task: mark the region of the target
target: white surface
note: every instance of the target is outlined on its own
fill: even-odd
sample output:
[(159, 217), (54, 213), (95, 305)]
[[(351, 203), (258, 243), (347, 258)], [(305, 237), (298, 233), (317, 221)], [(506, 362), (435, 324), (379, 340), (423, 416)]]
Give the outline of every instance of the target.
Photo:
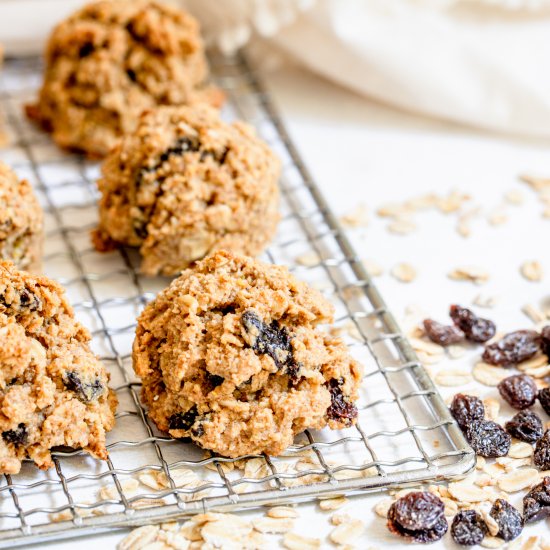
[[(396, 315), (400, 317), (406, 305), (417, 302), (435, 317), (444, 321), (448, 305), (453, 302), (469, 304), (478, 292), (501, 296), (499, 307), (486, 312), (504, 331), (530, 326), (530, 322), (519, 310), (526, 302), (537, 303), (550, 298), (548, 291), (550, 264), (546, 251), (550, 228), (550, 221), (540, 218), (541, 207), (533, 193), (517, 180), (518, 173), (529, 172), (550, 175), (549, 141), (509, 139), (431, 121), (390, 110), (297, 70), (286, 69), (269, 77), (269, 83), (294, 138), (308, 166), (337, 213), (344, 214), (363, 201), (369, 208), (372, 220), (368, 228), (352, 232), (358, 252), (366, 258), (374, 258), (386, 268), (386, 274), (377, 279), (378, 286)], [(445, 193), (453, 188), (468, 192), (487, 211), (500, 204), (504, 191), (522, 189), (527, 202), (521, 207), (508, 207), (509, 223), (493, 228), (482, 218), (474, 222), (473, 237), (464, 240), (454, 231), (454, 220), (439, 214), (422, 214), (418, 216), (419, 231), (408, 236), (394, 236), (385, 230), (385, 221), (374, 216), (374, 208), (385, 202), (411, 197), (430, 191)], [(372, 507), (382, 496), (356, 497), (342, 510), (363, 520), (368, 532), (357, 544), (357, 548), (388, 546), (397, 548), (406, 546), (386, 532), (383, 521), (372, 513)], [(326, 536), (330, 530), (329, 514), (309, 505), (300, 507), (301, 516), (296, 531), (313, 536)], [(451, 281), (445, 275), (454, 266), (466, 263), (488, 267), (492, 276), (490, 282), (482, 287)], [(63, 550), (77, 546), (83, 550), (115, 547), (120, 534), (48, 545)], [(525, 259), (537, 259), (544, 264), (546, 275), (543, 283), (528, 283), (519, 275), (519, 266)], [(418, 280), (408, 285), (396, 282), (387, 273), (393, 264), (407, 260), (419, 270)], [(545, 522), (526, 529), (526, 534), (550, 534)], [(444, 542), (429, 548), (454, 548), (448, 536)], [(510, 409), (502, 409), (506, 417), (512, 416)], [(491, 396), (497, 391), (486, 388)], [(467, 362), (474, 363), (475, 353)]]

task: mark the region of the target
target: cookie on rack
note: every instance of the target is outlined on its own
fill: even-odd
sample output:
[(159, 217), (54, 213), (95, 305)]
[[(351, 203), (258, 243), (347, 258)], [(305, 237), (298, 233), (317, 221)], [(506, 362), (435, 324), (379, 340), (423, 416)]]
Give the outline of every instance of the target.
[(40, 271), (41, 263), (43, 236), (43, 216), (41, 208), (29, 182), (24, 179), (19, 179), (15, 173), (5, 164), (0, 161), (0, 260), (10, 260), (20, 269), (31, 271)]
[(53, 466), (51, 449), (60, 446), (83, 449), (99, 459), (106, 459), (105, 434), (113, 427), (116, 396), (108, 386), (109, 376), (104, 367), (88, 346), (90, 336), (87, 330), (77, 322), (61, 287), (46, 277), (35, 276), (19, 271), (9, 262), (0, 262), (0, 473), (18, 473), (25, 458), (32, 459), (39, 468), (46, 469)]
[(58, 25), (50, 36), (46, 52), (46, 65), (43, 84), (36, 104), (27, 107), (27, 115), (41, 124), (61, 147), (84, 152), (93, 157), (103, 157), (124, 132), (132, 131), (141, 112), (160, 104), (193, 104), (205, 102), (218, 106), (224, 101), (220, 90), (205, 84), (208, 68), (197, 21), (190, 15), (172, 6), (149, 0), (103, 0), (88, 4)]
[(102, 194), (99, 207), (100, 224), (93, 236), (97, 250), (108, 250), (117, 245), (139, 247), (142, 258), (141, 271), (147, 275), (173, 275), (215, 250), (226, 249), (254, 256), (262, 251), (274, 235), (278, 221), (280, 163), (269, 147), (256, 136), (252, 128), (241, 122), (227, 123), (221, 120), (217, 111), (207, 106), (163, 106), (143, 114), (136, 131), (125, 136), (104, 161), (98, 186)]
[(294, 436), (308, 428), (320, 429), (328, 425), (333, 430), (355, 425), (357, 414), (356, 402), (363, 368), (349, 354), (344, 342), (319, 329), (318, 324), (333, 322), (333, 307), (320, 293), (294, 278), (285, 267), (266, 264), (248, 257), (219, 251), (186, 270), (150, 303), (139, 317), (133, 349), (134, 370), (142, 380), (142, 398), (150, 417), (160, 429), (177, 438), (189, 437), (202, 447), (227, 457), (236, 457), (252, 453), (281, 454), (292, 442)]

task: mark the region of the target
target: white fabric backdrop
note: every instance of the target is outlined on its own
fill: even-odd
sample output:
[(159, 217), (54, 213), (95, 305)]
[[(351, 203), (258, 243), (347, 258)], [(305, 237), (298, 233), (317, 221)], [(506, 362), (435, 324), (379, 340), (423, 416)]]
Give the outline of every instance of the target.
[[(237, 47), (251, 39), (273, 46), (313, 70), (358, 92), (401, 108), (463, 123), (511, 133), (550, 136), (550, 0), (223, 0), (178, 0), (201, 19), (207, 37), (225, 50)], [(37, 51), (54, 22), (84, 2), (80, 0), (1, 0), (0, 5), (0, 41), (7, 45), (8, 52)]]

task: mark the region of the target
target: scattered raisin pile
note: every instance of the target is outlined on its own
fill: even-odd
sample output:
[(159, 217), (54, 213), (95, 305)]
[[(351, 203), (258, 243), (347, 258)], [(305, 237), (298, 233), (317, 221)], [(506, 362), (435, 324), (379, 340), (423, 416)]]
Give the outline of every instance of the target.
[[(512, 437), (535, 446), (533, 458), (535, 466), (540, 470), (550, 470), (550, 429), (545, 431), (543, 421), (538, 414), (529, 410), (538, 399), (543, 410), (550, 416), (550, 388), (538, 389), (534, 379), (526, 374), (516, 374), (503, 379), (498, 385), (499, 394), (509, 405), (519, 411), (504, 426), (485, 418), (485, 408), (482, 400), (475, 396), (459, 393), (454, 396), (450, 406), (450, 412), (477, 455), (489, 458), (503, 457), (509, 453)], [(440, 539), (447, 530), (447, 521), (444, 515), (444, 503), (435, 495), (421, 491), (410, 493), (393, 503), (388, 511), (387, 526), (391, 532), (417, 543), (431, 543)], [(550, 475), (533, 487), (523, 498), (523, 514), (503, 498), (495, 499), (489, 514), (499, 528), (496, 536), (508, 543), (521, 535), (524, 524), (539, 521), (550, 516)], [(457, 305), (451, 305), (450, 314), (453, 324), (446, 325), (432, 319), (425, 319), (423, 323), (425, 332), (431, 341), (442, 346), (448, 346), (466, 340), (476, 343), (484, 343), (492, 339), (496, 333), (496, 326), (492, 321), (478, 317), (470, 310)], [(486, 345), (482, 357), (486, 363), (503, 367), (512, 367), (542, 352), (550, 358), (550, 325), (539, 332), (532, 330), (520, 330), (506, 334), (500, 340)], [(477, 510), (467, 509), (457, 513), (451, 524), (450, 531), (453, 540), (457, 545), (468, 546), (480, 545), (490, 531), (482, 516)]]
[(505, 456), (508, 452), (511, 442), (511, 436), (498, 424), (489, 420), (484, 420), (485, 412), (483, 404), (480, 399), (474, 396), (462, 394), (458, 394), (454, 396), (450, 409), (452, 415), (459, 425), (466, 437), (469, 443), (477, 454), (484, 457), (496, 457)]

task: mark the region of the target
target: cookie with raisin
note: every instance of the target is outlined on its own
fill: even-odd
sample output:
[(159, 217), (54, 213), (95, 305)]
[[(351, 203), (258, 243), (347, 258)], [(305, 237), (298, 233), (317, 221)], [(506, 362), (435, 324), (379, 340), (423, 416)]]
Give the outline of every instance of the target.
[(99, 250), (107, 250), (120, 245), (138, 247), (142, 258), (141, 271), (147, 275), (174, 275), (215, 250), (224, 249), (253, 256), (261, 252), (274, 235), (279, 218), (279, 195), (278, 182), (280, 163), (269, 147), (256, 136), (252, 128), (241, 122), (227, 123), (221, 120), (217, 111), (205, 106), (193, 108), (183, 107), (160, 107), (143, 115), (135, 132), (124, 137), (103, 163), (102, 176), (98, 183), (102, 196), (99, 207), (100, 224), (94, 235), (94, 243)]
[(42, 210), (30, 184), (27, 180), (18, 178), (14, 171), (0, 161), (0, 260), (10, 260), (20, 269), (36, 272), (40, 271), (41, 267), (43, 236), (43, 215)]
[(356, 405), (362, 373), (362, 366), (350, 356), (344, 343), (321, 329), (317, 325), (333, 322), (333, 307), (320, 293), (294, 278), (283, 266), (269, 265), (245, 256), (219, 251), (186, 270), (152, 301), (146, 307), (139, 318), (133, 349), (134, 370), (142, 381), (142, 398), (150, 417), (160, 429), (177, 438), (190, 438), (200, 446), (224, 456), (235, 457), (251, 453), (281, 454), (292, 442), (295, 435), (307, 429), (341, 429), (355, 425), (358, 413)]
[(142, 111), (158, 105), (195, 104), (205, 102), (219, 107), (223, 100), (223, 93), (205, 83), (208, 68), (198, 24), (191, 15), (171, 5), (150, 0), (103, 0), (89, 3), (57, 25), (50, 36), (46, 49), (44, 78), (37, 102), (27, 107), (27, 115), (41, 124), (61, 147), (85, 153), (92, 157), (104, 157), (122, 134), (135, 129), (137, 120)]
[(90, 335), (86, 329), (77, 321), (61, 287), (46, 277), (36, 277), (16, 269), (12, 263), (0, 261), (0, 473), (18, 474), (23, 459), (30, 459), (42, 470), (53, 466), (51, 450), (59, 446), (81, 449), (100, 459), (107, 459), (106, 433), (114, 426), (115, 394), (108, 386), (109, 376), (103, 365), (89, 348)]

